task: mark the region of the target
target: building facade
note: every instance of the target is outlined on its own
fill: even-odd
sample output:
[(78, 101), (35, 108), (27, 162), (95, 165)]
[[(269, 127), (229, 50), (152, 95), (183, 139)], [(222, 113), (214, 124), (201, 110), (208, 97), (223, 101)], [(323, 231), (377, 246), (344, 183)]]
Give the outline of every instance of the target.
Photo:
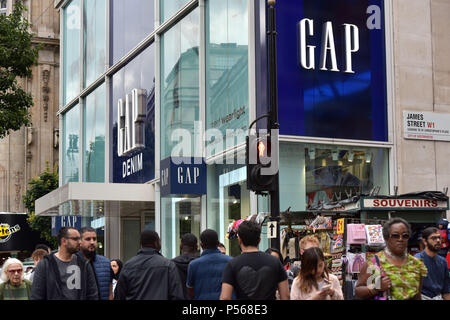
[[(60, 167), (60, 188), (36, 202), (36, 213), (46, 215), (79, 217), (82, 224), (93, 226), (104, 232), (105, 255), (126, 260), (138, 252), (140, 231), (149, 227), (161, 234), (163, 254), (168, 257), (178, 256), (180, 236), (188, 232), (198, 235), (206, 228), (215, 229), (231, 255), (239, 254), (237, 243), (226, 238), (228, 224), (256, 212), (268, 212), (268, 199), (246, 189), (245, 140), (250, 124), (268, 111), (267, 24), (267, 4), (261, 0), (183, 0), (165, 1), (131, 0), (68, 0), (54, 2), (60, 13), (62, 35), (60, 104), (58, 114), (61, 128)], [(384, 0), (350, 1), (320, 1), (277, 2), (278, 62), (280, 210), (305, 211), (327, 202), (339, 200), (378, 189), (379, 194), (393, 194), (397, 185), (400, 193), (428, 190), (441, 190), (449, 184), (449, 166), (445, 162), (449, 141), (438, 141), (429, 135), (407, 136), (402, 113), (439, 112), (449, 115), (449, 62), (443, 57), (449, 38), (444, 36), (448, 23), (443, 12), (450, 13), (450, 6), (444, 1), (433, 0), (401, 1)], [(268, 246), (264, 226), (261, 250)]]
[[(60, 25), (58, 12), (53, 7), (53, 0), (33, 1), (23, 1), (28, 10), (26, 14), (28, 20), (32, 25), (31, 31), (34, 35), (32, 41), (34, 45), (41, 45), (42, 49), (39, 52), (38, 64), (32, 67), (32, 77), (19, 80), (20, 85), (33, 96), (34, 104), (30, 109), (32, 124), (8, 135), (8, 136), (0, 141), (0, 211), (7, 212), (23, 213), (25, 210), (22, 198), (26, 191), (28, 181), (42, 173), (47, 166), (51, 168), (58, 163), (59, 124), (57, 115), (59, 96), (59, 29)], [(13, 0), (2, 0), (0, 4), (0, 14), (9, 14), (13, 6)]]

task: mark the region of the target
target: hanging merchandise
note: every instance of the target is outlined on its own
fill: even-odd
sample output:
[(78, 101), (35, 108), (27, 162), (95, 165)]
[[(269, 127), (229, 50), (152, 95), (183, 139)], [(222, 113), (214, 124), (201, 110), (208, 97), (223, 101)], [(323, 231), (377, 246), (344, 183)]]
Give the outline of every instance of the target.
[(350, 273), (360, 273), (361, 270), (363, 265), (366, 261), (365, 254), (361, 253), (356, 254), (348, 252), (347, 255), (348, 262), (347, 267), (347, 272)]
[(366, 232), (364, 224), (348, 224), (347, 227), (347, 244), (366, 244)]
[(330, 237), (327, 232), (320, 232), (318, 236), (319, 238), (320, 243), (320, 247), (325, 255), (330, 254), (330, 247), (331, 241)]
[(343, 234), (341, 234), (335, 235), (337, 234), (333, 235), (333, 239), (331, 241), (331, 252), (332, 254), (337, 253), (344, 251), (344, 238)]
[(377, 246), (381, 246), (385, 244), (385, 243), (382, 231), (382, 226), (380, 225), (366, 225), (365, 228), (366, 229), (367, 241), (368, 245)]
[(244, 219), (239, 219), (229, 224), (226, 238), (230, 240), (233, 239), (237, 238), (237, 231), (240, 224), (244, 221), (251, 221), (256, 223), (260, 225), (260, 226), (263, 224), (267, 217), (264, 213), (260, 213), (258, 214), (254, 214), (249, 216)]
[(332, 228), (332, 223), (333, 225), (332, 219), (329, 217), (323, 217), (319, 215), (313, 221), (309, 223), (309, 228), (318, 229), (325, 229)]

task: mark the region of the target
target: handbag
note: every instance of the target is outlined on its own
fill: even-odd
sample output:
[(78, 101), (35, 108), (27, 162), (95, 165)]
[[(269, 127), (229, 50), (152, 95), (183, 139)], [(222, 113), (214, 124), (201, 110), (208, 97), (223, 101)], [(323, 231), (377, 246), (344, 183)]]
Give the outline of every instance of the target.
[[(376, 267), (380, 272), (381, 277), (385, 277), (386, 275), (382, 267), (377, 254), (374, 254), (371, 259), (371, 260)], [(374, 297), (371, 299), (375, 300), (388, 300), (388, 292), (386, 291), (384, 292), (379, 293)]]

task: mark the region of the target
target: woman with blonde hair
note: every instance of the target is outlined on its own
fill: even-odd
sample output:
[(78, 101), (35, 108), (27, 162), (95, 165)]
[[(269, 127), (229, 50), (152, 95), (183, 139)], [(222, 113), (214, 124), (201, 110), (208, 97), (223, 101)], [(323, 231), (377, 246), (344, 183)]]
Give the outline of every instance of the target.
[(4, 282), (0, 284), (0, 300), (29, 300), (30, 296), (31, 286), (32, 283), (28, 280), (24, 279), (24, 270), (22, 262), (20, 260), (13, 258), (9, 258), (4, 262), (2, 269), (1, 278)]
[(343, 300), (343, 294), (337, 277), (328, 272), (324, 255), (321, 249), (316, 247), (312, 247), (304, 251), (304, 252), (301, 258), (301, 267), (300, 272), (293, 282), (290, 296), (291, 300)]

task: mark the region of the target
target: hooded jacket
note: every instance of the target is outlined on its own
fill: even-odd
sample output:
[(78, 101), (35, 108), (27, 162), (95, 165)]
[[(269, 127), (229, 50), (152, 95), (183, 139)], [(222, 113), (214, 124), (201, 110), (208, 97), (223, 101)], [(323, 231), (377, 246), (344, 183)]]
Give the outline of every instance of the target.
[[(56, 258), (54, 253), (44, 256), (36, 267), (31, 292), (31, 296), (30, 300), (64, 300), (67, 299), (63, 296), (61, 288), (64, 285), (61, 280)], [(78, 256), (77, 256), (77, 264), (80, 269), (81, 281), (81, 287), (79, 296), (79, 300), (98, 300), (98, 292), (94, 272), (88, 260)]]
[(137, 255), (126, 262), (122, 270), (115, 289), (114, 300), (180, 300), (184, 299), (183, 290), (175, 264), (171, 260), (164, 258), (156, 249), (145, 247), (139, 251)]
[(191, 298), (187, 292), (186, 283), (188, 267), (189, 263), (193, 260), (199, 257), (198, 256), (198, 255), (187, 254), (183, 254), (171, 260), (175, 263), (183, 288), (184, 298), (186, 300), (190, 300)]

